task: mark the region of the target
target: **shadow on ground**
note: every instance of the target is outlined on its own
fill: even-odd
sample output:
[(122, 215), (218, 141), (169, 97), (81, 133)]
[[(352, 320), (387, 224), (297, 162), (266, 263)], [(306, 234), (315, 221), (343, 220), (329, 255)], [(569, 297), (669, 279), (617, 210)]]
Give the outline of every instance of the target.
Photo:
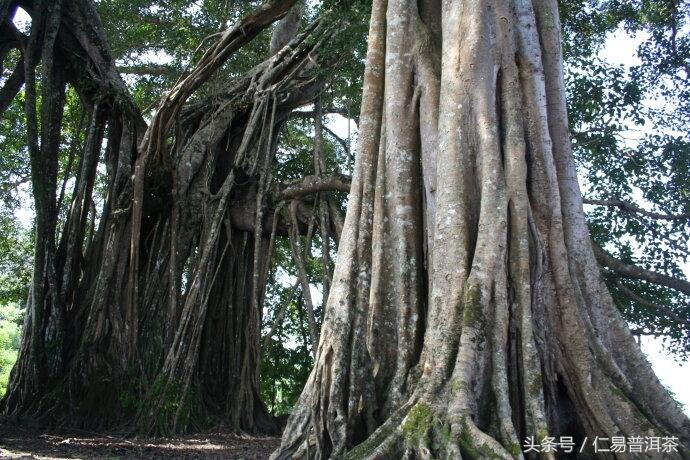
[(214, 432), (171, 438), (159, 438), (141, 439), (70, 430), (48, 430), (20, 427), (0, 423), (0, 458), (55, 459), (100, 459), (115, 458), (138, 459), (168, 459), (172, 458), (197, 459), (265, 459), (278, 447), (279, 437), (253, 437)]

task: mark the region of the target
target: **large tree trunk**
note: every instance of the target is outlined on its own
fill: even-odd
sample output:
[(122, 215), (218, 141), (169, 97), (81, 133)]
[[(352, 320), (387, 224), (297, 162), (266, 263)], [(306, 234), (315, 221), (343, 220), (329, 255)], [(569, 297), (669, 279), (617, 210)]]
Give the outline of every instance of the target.
[[(145, 129), (145, 124), (123, 82), (117, 74), (94, 3), (66, 0), (62, 2), (26, 2), (21, 5), (32, 15), (32, 28), (25, 56), (27, 131), (32, 161), (32, 183), (37, 215), (34, 271), (18, 361), (11, 374), (8, 391), (0, 404), (4, 414), (32, 418), (42, 416), (55, 417), (55, 408), (66, 417), (72, 415), (56, 404), (55, 393), (67, 394), (66, 390), (74, 380), (70, 374), (75, 354), (80, 347), (83, 319), (96, 295), (96, 303), (101, 306), (109, 301), (111, 292), (90, 289), (87, 279), (95, 280), (95, 274), (112, 272), (113, 264), (107, 265), (98, 246), (103, 241), (114, 246), (110, 258), (119, 256), (118, 238), (108, 238), (114, 225), (127, 225), (123, 220), (113, 219), (111, 213), (127, 199), (130, 159), (134, 157), (135, 143)], [(57, 239), (57, 205), (56, 200), (57, 168), (65, 87), (72, 84), (83, 101), (90, 119), (72, 202), (61, 236)], [(91, 206), (94, 180), (107, 125), (108, 141), (106, 160), (111, 191), (105, 204), (98, 236), (86, 242), (87, 215)], [(35, 67), (42, 60), (43, 73), (40, 135), (36, 117), (37, 104)]]
[(570, 435), (577, 440), (597, 436), (679, 436), (684, 456), (690, 443), (690, 423), (656, 378), (603, 285), (589, 239), (570, 144), (565, 105), (559, 21), (556, 0), (444, 0), (374, 0), (360, 124), (360, 148), (315, 366), (273, 458), (394, 458), (398, 455), (427, 458), (520, 458), (523, 438)]
[[(32, 16), (32, 33), (26, 56), (28, 129), (37, 217), (37, 246), (34, 277), (18, 362), (11, 375), (9, 391), (0, 403), (3, 415), (98, 428), (134, 422), (143, 433), (179, 431), (215, 424), (244, 431), (271, 431), (277, 429), (259, 397), (259, 351), (261, 303), (270, 256), (266, 253), (271, 225), (270, 167), (277, 143), (278, 128), (293, 109), (314, 99), (323, 83), (301, 71), (314, 60), (322, 61), (317, 50), (334, 31), (318, 20), (287, 42), (263, 63), (228, 85), (222, 93), (188, 102), (189, 97), (238, 49), (287, 13), (296, 0), (267, 0), (257, 10), (223, 33), (194, 69), (166, 94), (148, 128), (116, 70), (94, 3), (89, 0), (37, 1), (24, 5)], [(90, 122), (68, 218), (56, 245), (56, 168), (66, 82), (72, 84), (89, 109)], [(108, 191), (95, 235), (87, 230), (98, 161), (107, 165)], [(43, 63), (43, 97), (39, 145), (34, 72), (41, 50)], [(106, 142), (105, 154), (100, 158), (103, 138)]]

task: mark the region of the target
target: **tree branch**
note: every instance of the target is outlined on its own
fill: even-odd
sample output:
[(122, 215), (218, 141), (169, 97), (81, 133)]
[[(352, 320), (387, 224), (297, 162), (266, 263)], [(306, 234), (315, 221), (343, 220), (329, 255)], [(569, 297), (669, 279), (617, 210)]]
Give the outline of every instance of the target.
[[(345, 109), (333, 106), (328, 107), (323, 107), (322, 111), (324, 115), (333, 114), (338, 114), (346, 118), (352, 115), (348, 115), (347, 109)], [(304, 119), (309, 118), (315, 118), (315, 110), (305, 111), (299, 110), (291, 113), (289, 118), (300, 118)], [(360, 123), (358, 117), (352, 117), (356, 124)]]
[(21, 58), (17, 63), (14, 70), (0, 90), (0, 117), (10, 105), (23, 85), (25, 80), (24, 62)]
[[(26, 37), (17, 30), (12, 23), (9, 23), (2, 28), (2, 32), (7, 34), (9, 41), (13, 43), (22, 53), (21, 57), (17, 62), (14, 70), (0, 90), (0, 117), (2, 116), (24, 84), (25, 80), (25, 70), (24, 55), (26, 44)], [(0, 70), (2, 67), (2, 62), (0, 62)]]
[(29, 174), (26, 176), (22, 176), (18, 179), (10, 182), (3, 183), (0, 187), (0, 193), (6, 193), (16, 188), (25, 183), (29, 182), (31, 178)]
[(676, 215), (651, 212), (643, 209), (631, 203), (620, 200), (605, 200), (585, 199), (582, 201), (586, 204), (614, 207), (617, 207), (623, 211), (643, 215), (656, 220), (686, 220), (690, 219), (690, 213), (685, 213)]
[(677, 290), (687, 295), (690, 295), (690, 282), (648, 270), (643, 269), (634, 265), (624, 262), (615, 258), (606, 252), (593, 241), (592, 245), (596, 259), (602, 265), (626, 277), (637, 279), (664, 286)]
[(306, 176), (298, 182), (288, 185), (276, 194), (275, 197), (278, 201), (299, 198), (303, 196), (319, 192), (334, 191), (342, 191), (348, 193), (350, 190), (351, 177), (339, 174), (329, 176)]
[(118, 66), (117, 69), (121, 74), (126, 74), (143, 76), (147, 75), (158, 76), (166, 76), (177, 75), (181, 73), (181, 71), (171, 66), (155, 64), (139, 64), (141, 65), (122, 66)]
[(341, 145), (346, 152), (348, 152), (348, 146), (347, 141), (341, 138), (337, 135), (330, 129), (324, 125), (323, 129)]
[(271, 338), (277, 329), (282, 323), (283, 319), (289, 305), (292, 301), (297, 290), (300, 284), (299, 278), (294, 284), (287, 297), (281, 304), (276, 313), (272, 322), (270, 329), (263, 339), (264, 346), (270, 343)]
[[(350, 151), (351, 149), (348, 141), (343, 139), (330, 129), (324, 125), (323, 130), (331, 136), (335, 141), (339, 143), (348, 156), (350, 161), (354, 162), (354, 159)], [(298, 111), (290, 112), (289, 118), (298, 119), (309, 119), (315, 117), (315, 111)], [(347, 110), (342, 109), (335, 107), (331, 107), (322, 109), (324, 115), (325, 114), (337, 113), (347, 118), (348, 117)], [(353, 118), (356, 124), (358, 124), (358, 119)]]
[(668, 334), (664, 332), (654, 331), (650, 331), (646, 332), (644, 329), (640, 328), (636, 329), (631, 329), (631, 332), (633, 335), (642, 336), (642, 335), (647, 336), (659, 337), (668, 336)]
[(690, 330), (690, 320), (682, 318), (671, 309), (665, 306), (657, 304), (639, 296), (633, 291), (623, 284), (620, 280), (616, 280), (615, 283), (616, 287), (626, 296), (635, 302), (641, 305), (661, 312), (672, 320)]

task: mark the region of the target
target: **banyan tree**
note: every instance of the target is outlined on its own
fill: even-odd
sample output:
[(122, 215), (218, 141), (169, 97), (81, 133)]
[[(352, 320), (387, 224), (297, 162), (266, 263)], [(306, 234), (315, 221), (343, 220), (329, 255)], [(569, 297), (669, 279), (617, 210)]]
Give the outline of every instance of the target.
[[(193, 2), (240, 13), (213, 19), (211, 36), (193, 37), (196, 48), (151, 110), (137, 100), (99, 16), (107, 2), (88, 0), (0, 0), (0, 118), (22, 119), (35, 215), (35, 253), (20, 352), (0, 407), (2, 419), (154, 434), (170, 434), (220, 426), (230, 431), (277, 433), (278, 425), (260, 397), (261, 347), (278, 345), (282, 319), (298, 310), (306, 360), (312, 352), (315, 366), (286, 426), (276, 458), (522, 458), (525, 439), (660, 436), (678, 440), (678, 456), (690, 456), (690, 422), (654, 375), (615, 303), (621, 294), (651, 305), (683, 335), (688, 322), (679, 301), (667, 308), (639, 298), (645, 284), (626, 285), (618, 277), (657, 284), (683, 295), (690, 294), (688, 281), (636, 267), (609, 254), (606, 244), (592, 244), (577, 178), (566, 109), (561, 28), (556, 0), (404, 0)], [(360, 116), (322, 102), (329, 92), (351, 93), (362, 72), (333, 84), (333, 75), (360, 66), (359, 54), (339, 43), (371, 3), (371, 17)], [(350, 140), (339, 139), (323, 121), (325, 111), (339, 111), (358, 123), (358, 145), (352, 179), (326, 157), (328, 134), (350, 155)], [(289, 257), (295, 289), (262, 326), (262, 314), (277, 274), (271, 261)], [(281, 172), (286, 137), (296, 120), (309, 120), (300, 142), (308, 147), (286, 181)], [(595, 206), (614, 206), (629, 214), (673, 222), (669, 231), (687, 228), (687, 214), (656, 213), (622, 201), (594, 199)], [(12, 20), (19, 7), (31, 17), (30, 27), (19, 30)], [(327, 302), (322, 317), (311, 289), (318, 283)], [(84, 116), (75, 129), (69, 107), (76, 98)], [(75, 138), (65, 172), (66, 133)], [(171, 71), (171, 65), (154, 65), (133, 72)], [(340, 214), (341, 197), (350, 192), (345, 220)], [(678, 237), (662, 239), (680, 255)], [(346, 52), (355, 63), (346, 69), (340, 62)], [(141, 19), (160, 28), (158, 16)], [(677, 66), (682, 49), (671, 50)], [(331, 247), (338, 251), (333, 274)], [(320, 245), (318, 262), (310, 249)]]
[[(143, 118), (118, 71), (95, 5), (91, 0), (25, 1), (0, 1), (3, 54), (14, 48), (21, 51), (15, 74), (1, 89), (3, 111), (25, 84), (25, 106), (36, 219), (36, 247), (33, 277), (19, 358), (11, 376), (8, 392), (0, 403), (1, 413), (16, 420), (50, 421), (92, 427), (127, 427), (142, 433), (169, 433), (220, 424), (232, 430), (273, 432), (278, 428), (259, 397), (260, 317), (271, 252), (276, 236), (291, 236), (299, 247), (299, 235), (318, 232), (326, 242), (337, 238), (341, 217), (325, 191), (349, 189), (348, 178), (335, 175), (326, 177), (323, 166), (301, 181), (284, 185), (272, 180), (271, 173), (281, 128), (294, 108), (314, 103), (324, 84), (323, 71), (335, 62), (320, 50), (338, 31), (332, 21), (316, 20), (300, 27), (302, 5), (294, 0), (267, 0), (247, 16), (213, 37), (215, 41), (163, 96), (150, 121)], [(74, 88), (87, 111), (86, 143), (78, 159), (78, 172), (66, 221), (58, 226), (59, 193), (57, 166), (66, 87)], [(203, 86), (240, 49), (277, 20), (269, 52), (264, 61), (220, 88)], [(30, 34), (26, 37), (8, 19), (19, 6), (32, 17)], [(94, 184), (99, 165), (106, 169), (106, 195), (101, 209), (96, 210)], [(323, 165), (316, 148), (315, 163)]]
[(559, 17), (556, 0), (373, 0), (360, 122), (360, 144), (339, 251), (314, 369), (283, 434), (282, 445), (271, 458), (522, 458), (522, 443), (526, 436), (546, 437), (676, 436), (681, 444), (677, 455), (688, 456), (690, 422), (658, 381), (603, 284), (587, 226), (571, 148), (566, 110)]

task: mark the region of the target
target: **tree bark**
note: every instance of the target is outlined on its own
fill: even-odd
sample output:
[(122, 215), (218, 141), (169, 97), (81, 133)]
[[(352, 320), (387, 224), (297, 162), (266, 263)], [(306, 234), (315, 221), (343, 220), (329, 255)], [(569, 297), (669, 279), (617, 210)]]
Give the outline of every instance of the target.
[(678, 436), (680, 455), (689, 456), (690, 422), (656, 378), (603, 284), (591, 245), (570, 145), (566, 112), (558, 10), (555, 0), (440, 1), (374, 0), (360, 121), (360, 144), (335, 271), (314, 369), (284, 431), (281, 446), (271, 458), (523, 458), (521, 439), (573, 435), (576, 441), (613, 436)]
[(269, 55), (274, 55), (290, 42), (297, 34), (302, 18), (304, 6), (302, 0), (298, 0), (296, 4), (291, 8), (287, 15), (277, 22), (272, 33), (269, 51)]

